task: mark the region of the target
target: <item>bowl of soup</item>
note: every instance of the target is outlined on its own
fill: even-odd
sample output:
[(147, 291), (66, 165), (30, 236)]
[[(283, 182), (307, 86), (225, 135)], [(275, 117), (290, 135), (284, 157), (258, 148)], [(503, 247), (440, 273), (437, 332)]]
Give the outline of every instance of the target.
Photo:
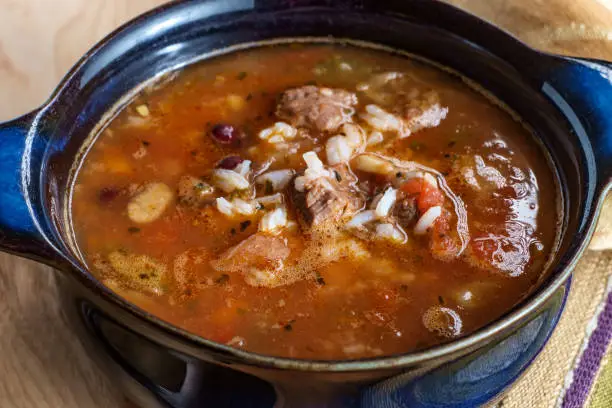
[(612, 126), (604, 107), (612, 101), (611, 69), (607, 63), (540, 54), (493, 27), (448, 5), (431, 2), (362, 3), (182, 1), (156, 10), (118, 29), (86, 55), (41, 109), (2, 126), (0, 144), (2, 249), (56, 266), (67, 311), (90, 348), (136, 402), (176, 407), (215, 406), (445, 407), (476, 406), (499, 396), (539, 353), (556, 325), (569, 289), (572, 268), (588, 242), (611, 176)]

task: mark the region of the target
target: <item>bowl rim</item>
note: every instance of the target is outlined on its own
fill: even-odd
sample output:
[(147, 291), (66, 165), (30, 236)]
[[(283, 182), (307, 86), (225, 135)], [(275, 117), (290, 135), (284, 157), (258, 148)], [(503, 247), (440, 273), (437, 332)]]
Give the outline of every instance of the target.
[[(160, 331), (167, 336), (170, 343), (188, 344), (196, 349), (188, 350), (187, 354), (199, 354), (198, 350), (221, 357), (225, 360), (230, 357), (236, 362), (251, 366), (307, 372), (356, 372), (402, 368), (468, 352), (483, 346), (493, 339), (503, 335), (540, 309), (568, 279), (577, 263), (585, 251), (594, 232), (606, 194), (612, 190), (612, 185), (608, 185), (601, 192), (590, 212), (586, 207), (588, 225), (569, 259), (551, 279), (518, 307), (474, 332), (461, 338), (420, 351), (371, 358), (347, 360), (308, 360), (260, 354), (235, 348), (203, 338), (162, 320), (129, 302), (106, 287), (87, 270), (88, 269), (49, 241), (52, 246), (68, 263), (68, 272), (85, 286), (107, 301), (126, 311), (139, 322), (146, 323), (146, 330), (150, 333), (149, 340), (160, 343), (159, 337), (152, 334)], [(171, 13), (184, 7), (189, 8), (216, 0), (178, 0), (160, 6), (137, 16), (111, 32), (88, 50), (61, 80), (48, 99), (36, 114), (30, 135), (35, 138), (37, 124), (44, 121), (45, 116), (61, 98), (91, 58), (110, 44), (121, 34), (147, 22), (157, 16)], [(514, 36), (468, 12), (435, 0), (436, 6), (461, 13), (479, 23), (487, 25), (492, 29), (505, 34), (526, 49), (533, 50), (529, 46), (518, 40)], [(135, 331), (134, 327), (125, 327), (129, 330)]]

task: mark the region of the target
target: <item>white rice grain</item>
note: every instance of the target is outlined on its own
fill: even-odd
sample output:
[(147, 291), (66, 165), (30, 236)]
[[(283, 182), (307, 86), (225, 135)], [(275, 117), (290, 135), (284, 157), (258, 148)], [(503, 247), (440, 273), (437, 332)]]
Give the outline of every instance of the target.
[(303, 158), (307, 165), (309, 169), (313, 170), (314, 171), (319, 171), (324, 169), (324, 167), (323, 163), (319, 158), (315, 151), (310, 151), (303, 154)]
[(234, 207), (234, 211), (239, 214), (244, 215), (251, 215), (256, 211), (256, 207), (252, 202), (243, 200), (239, 198), (234, 198), (231, 203)]
[(389, 162), (376, 155), (372, 154), (361, 154), (355, 158), (355, 165), (357, 169), (367, 172), (377, 174), (386, 175), (392, 173), (394, 170), (394, 166)]
[(213, 173), (212, 179), (214, 184), (226, 193), (230, 193), (236, 190), (242, 190), (247, 189), (250, 185), (248, 181), (245, 177), (238, 173), (232, 170), (222, 169), (216, 169)]
[(435, 206), (428, 209), (419, 219), (416, 224), (414, 228), (414, 233), (418, 235), (424, 234), (432, 227), (434, 223), (437, 219), (442, 213), (442, 206)]
[(259, 231), (263, 232), (272, 233), (278, 233), (280, 229), (286, 226), (288, 221), (287, 218), (287, 210), (283, 207), (279, 207), (265, 214), (260, 221), (259, 226)]
[(370, 104), (365, 107), (366, 112), (361, 115), (362, 119), (368, 123), (371, 127), (380, 132), (391, 131), (395, 131), (401, 134), (404, 132), (404, 126), (402, 120), (394, 115), (388, 112), (376, 105)]
[(344, 134), (346, 138), (347, 143), (351, 149), (355, 151), (359, 150), (364, 147), (365, 141), (365, 133), (359, 125), (351, 123), (345, 123), (341, 129)]
[(254, 200), (259, 203), (265, 206), (270, 205), (276, 205), (281, 204), (284, 202), (284, 198), (282, 194), (280, 193), (276, 193), (276, 194), (265, 196), (260, 197), (256, 197)]
[(284, 122), (277, 122), (271, 127), (267, 128), (260, 131), (258, 135), (260, 139), (265, 140), (272, 144), (283, 143), (295, 138), (297, 134), (297, 129), (290, 125)]
[(398, 227), (393, 224), (389, 223), (381, 223), (376, 226), (376, 238), (386, 240), (392, 241), (398, 243), (404, 243), (408, 240), (405, 232)]
[(331, 172), (325, 169), (323, 163), (319, 158), (317, 154), (313, 151), (310, 151), (303, 154), (303, 157), (307, 165), (307, 169), (304, 171), (304, 175), (296, 178), (294, 184), (295, 189), (301, 192), (305, 190), (306, 184), (313, 180), (318, 179), (322, 177), (327, 178), (331, 177)]
[(219, 211), (223, 214), (230, 217), (233, 216), (233, 205), (226, 199), (222, 197), (220, 197), (216, 199), (216, 206)]
[(366, 210), (361, 212), (360, 212), (353, 216), (351, 220), (346, 224), (346, 227), (351, 228), (357, 228), (362, 226), (365, 224), (375, 220), (377, 218), (374, 210)]
[(345, 136), (334, 136), (329, 138), (326, 144), (327, 161), (329, 165), (334, 165), (349, 161), (353, 153), (353, 149), (349, 145)]
[(384, 138), (382, 133), (378, 131), (372, 131), (369, 136), (366, 142), (367, 146), (372, 146), (380, 143), (384, 141)]
[(239, 174), (244, 177), (248, 174), (251, 169), (251, 164), (252, 164), (250, 160), (244, 160), (234, 168), (233, 171)]
[(382, 218), (387, 217), (391, 209), (395, 203), (397, 199), (397, 190), (392, 188), (388, 188), (384, 193), (378, 202), (375, 208), (375, 213), (377, 217)]
[(279, 191), (285, 189), (288, 185), (293, 177), (295, 171), (291, 169), (283, 169), (279, 170), (270, 171), (261, 175), (256, 178), (255, 182), (259, 184), (263, 184), (270, 183), (274, 192)]

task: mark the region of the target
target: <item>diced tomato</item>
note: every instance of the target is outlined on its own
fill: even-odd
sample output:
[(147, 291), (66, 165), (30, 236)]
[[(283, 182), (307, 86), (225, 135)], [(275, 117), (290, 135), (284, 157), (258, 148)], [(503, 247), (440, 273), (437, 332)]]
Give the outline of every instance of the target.
[(437, 188), (425, 182), (424, 182), (422, 186), (422, 190), (417, 200), (417, 204), (420, 212), (423, 213), (432, 207), (442, 205), (444, 201), (444, 196), (442, 192)]
[(440, 235), (432, 235), (430, 242), (430, 250), (432, 254), (436, 259), (444, 261), (450, 261), (456, 258), (458, 247), (458, 242), (449, 235), (442, 234)]
[(430, 242), (429, 246), (432, 254), (437, 259), (445, 261), (450, 261), (456, 257), (459, 247), (459, 243), (456, 237), (450, 236), (449, 231), (451, 230), (450, 219), (450, 215), (447, 211), (443, 211), (441, 216), (435, 221), (430, 231)]
[(450, 231), (451, 227), (450, 222), (450, 214), (447, 210), (443, 210), (441, 215), (437, 218), (433, 225), (432, 230), (435, 233), (440, 234), (444, 234)]
[(436, 187), (431, 185), (422, 178), (412, 178), (404, 183), (400, 188), (400, 190), (409, 195), (416, 194), (418, 195), (417, 202), (418, 209), (422, 214), (430, 208), (434, 206), (442, 205), (444, 201), (444, 194)]
[(420, 194), (423, 189), (424, 182), (423, 179), (419, 178), (414, 178), (407, 180), (399, 189), (407, 194)]

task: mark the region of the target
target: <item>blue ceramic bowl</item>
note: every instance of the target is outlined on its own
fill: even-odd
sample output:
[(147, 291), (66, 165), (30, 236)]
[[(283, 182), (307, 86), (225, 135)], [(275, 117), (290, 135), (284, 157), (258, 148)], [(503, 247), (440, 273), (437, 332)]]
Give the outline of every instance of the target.
[[(569, 289), (572, 270), (591, 237), (598, 213), (612, 175), (612, 66), (605, 62), (555, 56), (535, 51), (499, 29), (453, 7), (433, 1), (403, 0), (391, 1), (229, 0), (176, 2), (143, 15), (113, 33), (87, 53), (40, 109), (0, 126), (0, 249), (55, 266), (67, 309), (80, 333), (130, 398), (145, 406), (194, 407), (475, 407), (500, 395), (531, 363), (547, 341), (558, 320)], [(537, 292), (499, 320), (462, 339), (421, 352), (357, 361), (309, 361), (270, 357), (234, 349), (192, 335), (163, 322), (119, 298), (94, 279), (76, 255), (68, 221), (68, 188), (77, 151), (100, 119), (124, 94), (157, 74), (186, 65), (213, 51), (234, 45), (289, 37), (337, 38), (359, 40), (407, 51), (447, 66), (479, 84), (506, 103), (529, 124), (556, 166), (563, 206), (560, 241), (550, 273)]]

